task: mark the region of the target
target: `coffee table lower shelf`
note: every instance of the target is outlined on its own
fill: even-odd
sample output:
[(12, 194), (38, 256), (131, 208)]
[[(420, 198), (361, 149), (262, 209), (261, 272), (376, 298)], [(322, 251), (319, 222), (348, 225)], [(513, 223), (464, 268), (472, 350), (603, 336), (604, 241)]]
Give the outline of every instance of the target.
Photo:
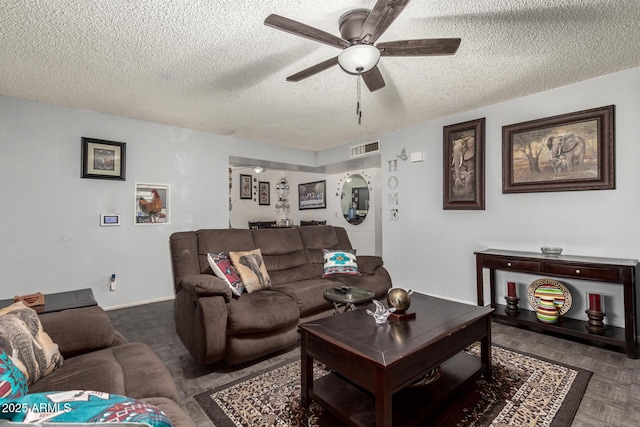
[[(438, 380), (426, 386), (418, 387), (408, 387), (393, 395), (393, 425), (406, 426), (421, 425), (440, 407), (442, 403), (456, 392), (476, 379), (482, 371), (482, 365), (479, 357), (473, 356), (463, 351), (452, 357), (441, 365), (441, 375)], [(329, 374), (319, 379), (313, 381), (313, 389), (309, 391), (309, 396), (344, 423), (354, 426), (375, 426), (375, 406), (374, 395), (335, 374)]]

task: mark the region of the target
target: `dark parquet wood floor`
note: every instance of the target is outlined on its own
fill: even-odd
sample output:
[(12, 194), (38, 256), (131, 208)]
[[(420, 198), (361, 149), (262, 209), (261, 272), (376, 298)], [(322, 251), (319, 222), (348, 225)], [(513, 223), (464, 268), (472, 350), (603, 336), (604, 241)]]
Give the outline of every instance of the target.
[[(492, 341), (496, 344), (589, 370), (594, 373), (571, 427), (604, 426), (618, 426), (623, 427), (640, 426), (640, 360), (629, 359), (621, 353), (555, 337), (494, 322), (492, 329)], [(139, 341), (147, 343), (165, 363), (175, 379), (181, 395), (182, 405), (199, 426), (214, 426), (193, 398), (195, 394), (226, 383), (295, 356), (299, 350), (294, 348), (266, 359), (244, 365), (231, 367), (222, 362), (203, 367), (197, 364), (187, 352), (175, 332), (173, 300), (108, 311), (115, 328), (130, 341)]]

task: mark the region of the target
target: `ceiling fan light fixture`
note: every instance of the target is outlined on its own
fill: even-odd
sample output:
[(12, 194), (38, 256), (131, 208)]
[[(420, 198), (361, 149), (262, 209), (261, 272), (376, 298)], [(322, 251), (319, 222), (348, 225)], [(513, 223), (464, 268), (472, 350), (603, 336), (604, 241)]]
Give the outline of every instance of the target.
[(348, 73), (355, 74), (365, 73), (376, 66), (380, 58), (380, 51), (375, 46), (367, 44), (356, 44), (343, 50), (338, 57), (338, 62), (342, 69)]

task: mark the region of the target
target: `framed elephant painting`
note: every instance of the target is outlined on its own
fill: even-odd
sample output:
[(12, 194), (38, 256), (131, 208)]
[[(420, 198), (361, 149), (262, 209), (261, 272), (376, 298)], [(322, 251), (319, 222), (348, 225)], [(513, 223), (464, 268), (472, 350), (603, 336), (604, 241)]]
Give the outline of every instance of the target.
[(484, 170), (485, 118), (474, 120), (443, 127), (443, 172), (443, 209), (476, 210), (485, 210), (485, 174)]
[(615, 189), (614, 130), (614, 105), (602, 107), (510, 125), (503, 127), (503, 193), (540, 192)]

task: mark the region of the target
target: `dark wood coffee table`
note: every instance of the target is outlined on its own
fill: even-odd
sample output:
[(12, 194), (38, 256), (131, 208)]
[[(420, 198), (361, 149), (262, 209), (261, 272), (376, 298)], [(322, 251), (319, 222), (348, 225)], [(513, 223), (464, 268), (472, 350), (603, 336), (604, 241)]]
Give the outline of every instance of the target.
[[(491, 318), (492, 308), (463, 304), (415, 293), (411, 297), (411, 309), (416, 312), (416, 319), (400, 321), (390, 320), (380, 326), (363, 310), (357, 310), (301, 324), (301, 396), (303, 405), (308, 406), (312, 398), (344, 423), (355, 426), (398, 426), (421, 425), (451, 394), (472, 381), (482, 372), (489, 379), (491, 375)], [(424, 387), (409, 387), (424, 375), (438, 366), (442, 367), (440, 379)], [(313, 380), (313, 364), (314, 358), (335, 371), (317, 380)], [(462, 351), (475, 341), (481, 341), (481, 357), (477, 358)]]

